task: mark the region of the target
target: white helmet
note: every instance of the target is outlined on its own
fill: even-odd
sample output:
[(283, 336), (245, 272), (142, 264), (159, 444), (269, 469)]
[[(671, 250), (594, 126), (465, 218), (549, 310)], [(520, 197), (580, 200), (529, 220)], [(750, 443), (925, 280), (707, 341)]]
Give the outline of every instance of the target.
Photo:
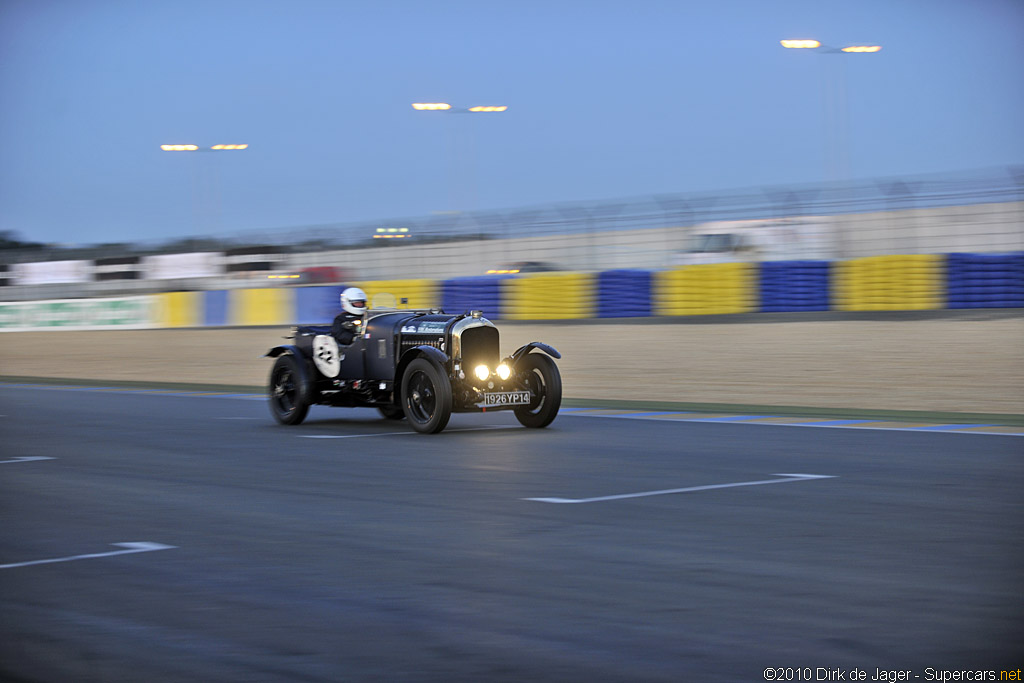
[(360, 316), (366, 313), (367, 307), (367, 297), (364, 291), (358, 288), (350, 287), (344, 290), (340, 296), (341, 307), (347, 312), (351, 314)]

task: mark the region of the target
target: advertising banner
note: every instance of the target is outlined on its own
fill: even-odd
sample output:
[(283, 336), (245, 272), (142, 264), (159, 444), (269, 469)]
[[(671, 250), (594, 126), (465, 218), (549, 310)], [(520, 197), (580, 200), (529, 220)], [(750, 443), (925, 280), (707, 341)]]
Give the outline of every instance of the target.
[(0, 332), (9, 331), (102, 330), (115, 329), (141, 329), (155, 327), (153, 297), (140, 296), (114, 299), (83, 299), (0, 303)]

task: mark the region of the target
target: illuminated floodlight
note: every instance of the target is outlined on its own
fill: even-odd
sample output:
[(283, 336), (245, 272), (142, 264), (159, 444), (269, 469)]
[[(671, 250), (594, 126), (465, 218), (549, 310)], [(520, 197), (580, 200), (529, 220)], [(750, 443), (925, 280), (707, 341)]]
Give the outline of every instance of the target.
[(473, 106), (475, 107), (470, 107), (468, 111), (473, 112), (503, 112), (507, 110), (508, 106)]
[(853, 53), (873, 53), (882, 50), (881, 46), (873, 45), (856, 45), (842, 48), (842, 52)]
[(247, 148), (249, 144), (219, 144), (211, 147), (210, 149), (215, 150), (243, 150)]
[(450, 110), (452, 105), (445, 103), (413, 103), (412, 105), (414, 109), (421, 111)]
[(197, 145), (185, 144), (166, 144), (161, 146), (162, 151), (195, 151), (199, 149)]
[(799, 39), (780, 40), (781, 45), (785, 48), (796, 49), (812, 49), (820, 47), (821, 43), (817, 40)]
[(403, 238), (408, 236), (409, 229), (406, 227), (401, 228), (376, 228), (376, 234), (373, 235), (374, 238)]

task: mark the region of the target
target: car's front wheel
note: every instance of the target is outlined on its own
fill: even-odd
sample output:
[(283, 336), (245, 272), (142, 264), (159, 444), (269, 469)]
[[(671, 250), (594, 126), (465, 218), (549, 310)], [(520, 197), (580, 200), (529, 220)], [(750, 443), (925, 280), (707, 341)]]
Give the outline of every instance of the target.
[(404, 414), (416, 431), (423, 433), (436, 433), (442, 431), (450, 419), (452, 408), (452, 392), (450, 383), (445, 375), (432, 363), (424, 358), (417, 358), (410, 363), (402, 377), (401, 388), (401, 403)]
[(299, 425), (305, 418), (309, 409), (309, 404), (305, 396), (305, 380), (297, 361), (295, 357), (289, 354), (278, 357), (271, 371), (268, 394), (271, 413), (279, 423), (287, 425)]
[(514, 411), (516, 417), (523, 426), (534, 428), (544, 428), (556, 418), (561, 403), (562, 389), (560, 374), (556, 364), (549, 356), (538, 353), (530, 353), (519, 359), (516, 369), (523, 387), (531, 393), (531, 400), (529, 405), (517, 407)]

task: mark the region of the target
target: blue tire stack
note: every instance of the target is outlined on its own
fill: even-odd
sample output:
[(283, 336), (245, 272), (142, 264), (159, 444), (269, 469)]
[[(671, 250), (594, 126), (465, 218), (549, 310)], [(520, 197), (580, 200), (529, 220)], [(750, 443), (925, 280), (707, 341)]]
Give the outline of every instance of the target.
[(988, 254), (954, 253), (948, 255), (948, 308), (953, 309), (980, 308), (1003, 308), (1024, 307), (1024, 252), (1003, 254)]
[(502, 318), (501, 296), (501, 282), (513, 276), (505, 275), (485, 275), (450, 279), (442, 282), (441, 308), (448, 314), (459, 314), (472, 310), (481, 310), (485, 318), (498, 319)]
[(602, 271), (598, 277), (598, 318), (635, 317), (651, 317), (651, 272), (643, 270), (623, 270)]
[(760, 264), (761, 312), (823, 311), (829, 310), (829, 273), (830, 263), (826, 261), (801, 260), (791, 261), (764, 262)]
[(339, 286), (295, 287), (295, 299), (296, 323), (308, 325), (331, 324), (336, 316), (341, 312), (340, 299), (341, 292), (345, 289), (345, 285)]

